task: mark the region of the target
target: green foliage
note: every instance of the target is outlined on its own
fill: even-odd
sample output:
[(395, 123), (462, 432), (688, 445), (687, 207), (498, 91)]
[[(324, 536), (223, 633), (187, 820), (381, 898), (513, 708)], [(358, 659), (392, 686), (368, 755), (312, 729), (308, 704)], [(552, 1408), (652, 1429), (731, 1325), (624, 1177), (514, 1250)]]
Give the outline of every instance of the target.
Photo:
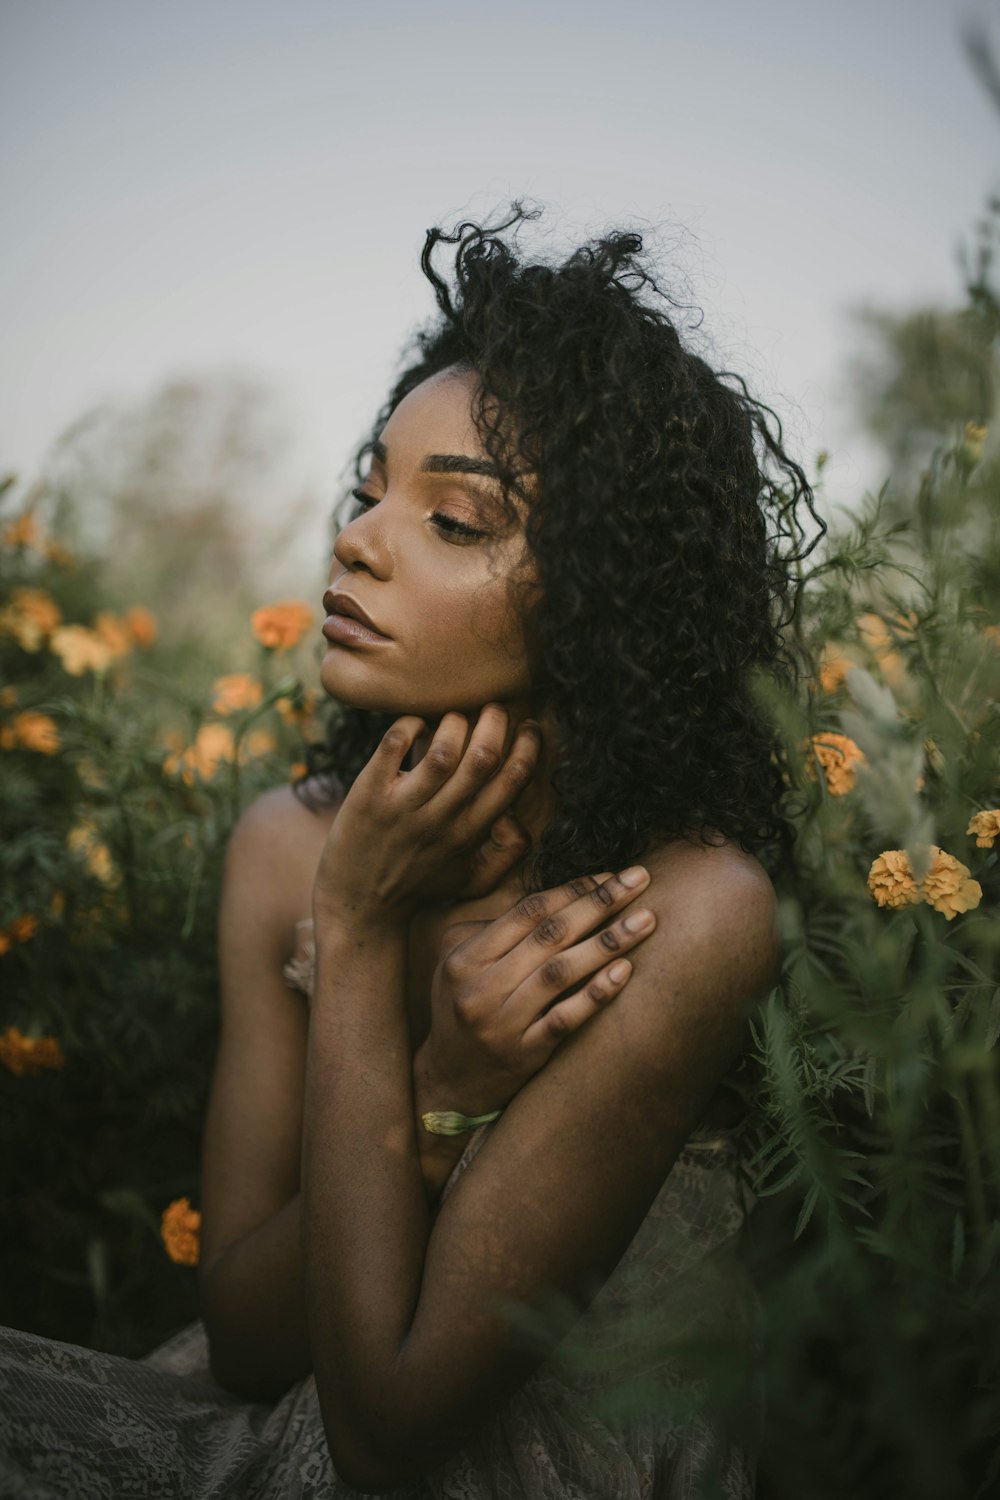
[[(781, 984), (754, 1018), (759, 1128), (749, 1170), (758, 1197), (750, 1239), (768, 1327), (765, 1369), (769, 1414), (760, 1479), (763, 1496), (987, 1496), (1000, 1490), (1000, 1061), (1000, 943), (998, 850), (967, 831), (974, 814), (1000, 807), (1000, 472), (995, 439), (960, 381), (936, 409), (948, 438), (935, 451), (909, 507), (889, 485), (832, 530), (807, 581), (797, 640), (811, 671), (811, 690), (793, 701), (779, 699), (767, 683), (760, 691), (804, 773), (788, 791), (799, 831), (794, 867), (778, 888), (786, 962)], [(937, 849), (952, 856), (950, 884), (966, 890), (965, 911), (923, 899), (894, 908), (878, 905), (867, 877), (884, 850), (906, 851), (916, 890)], [(900, 391), (915, 391), (914, 422), (923, 432), (939, 363), (930, 372), (907, 369), (889, 384), (893, 422), (906, 408)], [(847, 735), (865, 755), (846, 777), (811, 766), (810, 740)], [(987, 278), (970, 288), (980, 339), (987, 330), (994, 363), (1000, 317)], [(906, 364), (921, 356), (896, 346)]]
[[(287, 782), (291, 765), (303, 756), (302, 728), (320, 733), (288, 655), (257, 647), (244, 619), (245, 661), (255, 667), (261, 702), (228, 715), (212, 711), (212, 646), (207, 642), (195, 673), (182, 648), (138, 643), (125, 615), (110, 612), (102, 565), (45, 536), (37, 519), (51, 497), (36, 493), (34, 510), (7, 525), (0, 554), (0, 948), (0, 1149), (5, 1164), (1, 1212), (6, 1231), (0, 1256), (0, 1322), (125, 1353), (142, 1353), (196, 1312), (193, 1272), (170, 1262), (160, 1238), (160, 1216), (170, 1202), (185, 1195), (198, 1202), (199, 1138), (214, 1050), (218, 1008), (214, 936), (223, 853), (230, 828), (246, 803), (268, 786)], [(31, 1040), (55, 1038), (63, 1065), (32, 1067)], [(151, 623), (139, 616), (134, 629), (147, 642)], [(73, 655), (83, 649), (96, 664), (85, 669)], [(39, 715), (49, 723), (39, 742)]]

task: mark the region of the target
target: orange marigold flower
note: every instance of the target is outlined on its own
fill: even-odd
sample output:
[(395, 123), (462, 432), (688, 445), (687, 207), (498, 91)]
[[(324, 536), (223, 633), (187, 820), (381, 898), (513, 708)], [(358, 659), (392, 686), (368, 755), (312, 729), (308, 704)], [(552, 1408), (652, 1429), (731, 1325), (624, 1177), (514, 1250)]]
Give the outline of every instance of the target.
[(308, 773), (308, 767), (306, 762), (298, 761), (293, 763), (289, 768), (289, 781), (295, 782), (305, 777)]
[(982, 628), (981, 633), (985, 641), (995, 648), (1000, 649), (1000, 624), (992, 624)]
[[(894, 648), (896, 636), (879, 615), (869, 612), (858, 616), (856, 623), (862, 642), (875, 659), (883, 677), (890, 686), (896, 686), (905, 674), (902, 660)], [(909, 620), (902, 617), (896, 617), (893, 622), (898, 634), (912, 634), (912, 626)]]
[(905, 850), (886, 850), (872, 862), (867, 879), (868, 889), (880, 907), (900, 908), (920, 902), (924, 897), (914, 878), (908, 857)]
[(181, 751), (168, 756), (164, 763), (164, 771), (170, 774), (179, 774), (186, 785), (193, 786), (196, 780), (211, 781), (221, 765), (232, 762), (235, 756), (234, 736), (227, 725), (220, 723), (208, 723), (200, 728), (192, 745)]
[(979, 905), (982, 895), (981, 885), (971, 878), (969, 869), (956, 858), (936, 846), (931, 846), (932, 862), (920, 886), (924, 897), (933, 908), (944, 915), (950, 921), (958, 914), (973, 909)]
[(124, 621), (110, 611), (101, 611), (95, 616), (93, 629), (96, 635), (108, 648), (113, 658), (123, 657), (131, 651), (133, 644), (133, 638)]
[(65, 1060), (58, 1039), (45, 1037), (33, 1038), (24, 1035), (17, 1027), (9, 1027), (0, 1036), (0, 1060), (15, 1076), (29, 1076), (36, 1075), (45, 1069), (58, 1069), (64, 1066)]
[(315, 621), (314, 611), (301, 601), (281, 601), (257, 608), (251, 616), (251, 625), (255, 638), (267, 649), (279, 651), (293, 648)]
[(37, 520), (32, 512), (26, 512), (8, 523), (4, 528), (1, 539), (3, 545), (11, 547), (21, 547), (40, 548), (42, 534)]
[(991, 809), (977, 812), (970, 820), (966, 833), (976, 835), (977, 848), (992, 848), (997, 837), (1000, 833), (1000, 809)]
[(241, 760), (260, 758), (264, 757), (275, 752), (277, 748), (276, 738), (268, 731), (263, 729), (257, 729), (247, 734), (241, 742), (240, 751)]
[(12, 946), (12, 940), (6, 931), (0, 929), (0, 957), (9, 952)]
[(23, 914), (15, 919), (7, 928), (7, 932), (13, 941), (22, 943), (30, 940), (36, 933), (38, 926), (38, 917), (31, 914)]
[(104, 884), (115, 884), (115, 873), (111, 853), (107, 846), (100, 837), (96, 825), (91, 821), (85, 820), (71, 829), (67, 836), (67, 845), (71, 852), (82, 859), (88, 871)]
[(256, 707), (261, 701), (263, 694), (263, 688), (259, 679), (248, 673), (234, 673), (217, 678), (213, 687), (214, 697), (212, 709), (216, 714), (225, 715)]
[(844, 684), (847, 672), (854, 664), (834, 647), (827, 643), (822, 649), (819, 661), (819, 680), (822, 690), (828, 694), (834, 693)]
[(45, 590), (32, 587), (22, 587), (12, 590), (8, 604), (0, 613), (0, 633), (12, 635), (24, 650), (31, 652), (38, 651), (45, 641), (60, 624), (62, 619), (60, 608)]
[[(866, 761), (865, 755), (854, 741), (847, 736), (833, 732), (825, 732), (812, 736), (810, 743), (813, 754), (823, 768), (828, 789), (832, 796), (844, 795), (855, 786), (857, 767)], [(815, 775), (811, 761), (807, 762), (808, 774)]]
[(184, 1197), (170, 1203), (163, 1213), (161, 1220), (161, 1236), (168, 1255), (176, 1263), (194, 1267), (199, 1261), (201, 1213), (193, 1209), (188, 1198)]
[(284, 722), (291, 727), (300, 728), (311, 720), (315, 714), (319, 695), (314, 689), (305, 689), (294, 698), (286, 696), (280, 697), (275, 701), (275, 708)]
[(127, 609), (122, 617), (126, 628), (129, 632), (135, 644), (144, 649), (149, 648), (157, 639), (159, 632), (155, 617), (149, 609), (140, 605), (134, 605)]
[(49, 755), (56, 754), (60, 747), (59, 733), (55, 721), (47, 715), (31, 711), (23, 711), (15, 716), (10, 726), (10, 734), (13, 744), (8, 744), (5, 736), (4, 748), (18, 747)]
[(50, 643), (51, 650), (59, 657), (65, 671), (71, 675), (82, 675), (87, 669), (100, 673), (106, 670), (113, 659), (114, 654), (108, 643), (92, 630), (77, 624), (61, 627), (53, 632)]

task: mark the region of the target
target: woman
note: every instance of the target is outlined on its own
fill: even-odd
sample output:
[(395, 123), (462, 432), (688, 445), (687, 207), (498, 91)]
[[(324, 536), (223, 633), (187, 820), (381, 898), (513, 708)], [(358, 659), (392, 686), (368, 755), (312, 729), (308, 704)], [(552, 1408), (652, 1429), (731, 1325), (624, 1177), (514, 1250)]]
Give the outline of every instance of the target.
[[(752, 1495), (752, 1449), (698, 1408), (696, 1379), (676, 1357), (678, 1342), (752, 1322), (734, 1251), (749, 1200), (739, 1180), (734, 1080), (746, 1042), (746, 1014), (778, 974), (773, 890), (766, 868), (788, 846), (780, 752), (753, 705), (751, 674), (789, 671), (779, 632), (789, 616), (798, 501), (812, 496), (754, 404), (681, 346), (633, 235), (612, 233), (555, 267), (518, 260), (519, 207), (501, 226), (429, 232), (422, 263), (440, 307), (359, 456), (355, 515), (338, 534), (330, 573), (321, 682), (346, 707), (328, 752), (301, 786), (262, 797), (235, 829), (219, 918), (224, 1022), (205, 1138), (201, 1280), (206, 1330), (193, 1329), (139, 1365), (10, 1334), (3, 1346), (3, 1401), (43, 1417), (6, 1423), (10, 1470), (30, 1495), (126, 1494), (154, 1474), (159, 1495), (342, 1496), (399, 1489), (411, 1497)], [(439, 245), (456, 247), (452, 286), (433, 263)], [(649, 1312), (666, 1312), (666, 1328), (643, 1336)], [(788, 488), (765, 476), (763, 462), (776, 461)]]

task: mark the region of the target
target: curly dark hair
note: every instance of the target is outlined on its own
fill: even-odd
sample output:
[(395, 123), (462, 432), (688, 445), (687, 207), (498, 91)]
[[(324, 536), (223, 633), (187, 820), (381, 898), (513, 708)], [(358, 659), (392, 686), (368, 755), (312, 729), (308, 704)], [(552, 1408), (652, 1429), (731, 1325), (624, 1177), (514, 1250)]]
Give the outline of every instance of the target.
[[(620, 868), (664, 841), (732, 839), (774, 870), (790, 849), (794, 832), (781, 804), (787, 785), (784, 750), (751, 686), (762, 671), (794, 687), (800, 668), (785, 631), (798, 606), (794, 567), (825, 531), (804, 473), (781, 448), (781, 423), (772, 411), (751, 398), (741, 377), (717, 373), (683, 346), (669, 314), (673, 302), (656, 284), (639, 234), (617, 229), (581, 246), (559, 265), (526, 261), (517, 254), (517, 229), (539, 212), (515, 204), (501, 223), (428, 230), (421, 260), (441, 313), (433, 325), (416, 335), (411, 357), (354, 461), (359, 482), (374, 441), (397, 404), (423, 380), (452, 366), (473, 371), (479, 380), (473, 415), (485, 450), (497, 467), (508, 506), (526, 469), (537, 477), (524, 531), (543, 587), (528, 620), (543, 701), (560, 728), (565, 755), (553, 778), (559, 810), (525, 865), (526, 889), (543, 889), (593, 869)], [(391, 717), (342, 705), (325, 745), (313, 747), (308, 771), (348, 787), (373, 752)], [(454, 246), (452, 284), (436, 270), (435, 252)], [(817, 529), (808, 541), (799, 508), (804, 502)]]

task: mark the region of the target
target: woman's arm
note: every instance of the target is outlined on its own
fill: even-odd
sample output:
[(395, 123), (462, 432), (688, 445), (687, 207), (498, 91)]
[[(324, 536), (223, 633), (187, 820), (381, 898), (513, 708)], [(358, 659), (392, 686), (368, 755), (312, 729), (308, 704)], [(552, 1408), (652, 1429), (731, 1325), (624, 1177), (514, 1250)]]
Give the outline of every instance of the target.
[(306, 1328), (301, 1260), (300, 1175), (302, 1112), (308, 1016), (303, 999), (290, 991), (282, 972), (295, 922), (300, 916), (327, 829), (285, 789), (258, 798), (237, 824), (228, 847), (219, 916), (221, 1033), (204, 1134), (202, 1188), (203, 1223), (199, 1283), (213, 1371), (220, 1383), (252, 1399), (271, 1399), (311, 1368)]
[[(731, 850), (672, 848), (651, 865), (655, 881), (643, 898), (660, 920), (636, 960), (627, 994), (571, 1039), (514, 1100), (432, 1226), (420, 1176), (403, 1010), (404, 928), (387, 903), (329, 905), (322, 891), (337, 888), (335, 845), (317, 883), (317, 987), (311, 1021), (306, 1095), (304, 1168), (305, 1263), (314, 1367), (324, 1422), (335, 1466), (344, 1479), (365, 1490), (387, 1489), (424, 1473), (462, 1443), (528, 1376), (538, 1360), (511, 1349), (497, 1305), (505, 1299), (527, 1302), (551, 1286), (583, 1304), (617, 1263), (715, 1088), (744, 1041), (746, 1006), (772, 982), (777, 960), (773, 892), (758, 864)], [(519, 968), (559, 991), (560, 924), (541, 895), (518, 904), (497, 961), (517, 949)], [(399, 871), (398, 850), (386, 867)]]
[[(282, 973), (295, 923), (308, 908), (314, 875), (334, 809), (320, 819), (284, 789), (266, 794), (250, 807), (233, 832), (227, 856), (218, 924), (222, 1029), (205, 1130), (202, 1189), (203, 1227), (199, 1279), (213, 1372), (222, 1385), (250, 1399), (272, 1400), (312, 1368), (303, 1285), (300, 1180), (302, 1114), (308, 1018), (302, 998), (290, 992)], [(506, 1103), (544, 1058), (522, 1059), (498, 1078), (494, 1065), (498, 1041), (508, 1053), (517, 1040), (495, 1027), (481, 1036), (467, 1027), (457, 1039), (429, 1037), (414, 1060), (413, 1111), (427, 1202), (435, 1203), (468, 1138), (429, 1135), (419, 1123), (423, 1111), (451, 1106), (476, 1114), (485, 1076), (491, 1090), (489, 1108)], [(521, 847), (509, 848), (510, 829), (499, 838), (486, 878), (501, 876)], [(448, 946), (481, 924), (465, 923), (447, 930)]]

